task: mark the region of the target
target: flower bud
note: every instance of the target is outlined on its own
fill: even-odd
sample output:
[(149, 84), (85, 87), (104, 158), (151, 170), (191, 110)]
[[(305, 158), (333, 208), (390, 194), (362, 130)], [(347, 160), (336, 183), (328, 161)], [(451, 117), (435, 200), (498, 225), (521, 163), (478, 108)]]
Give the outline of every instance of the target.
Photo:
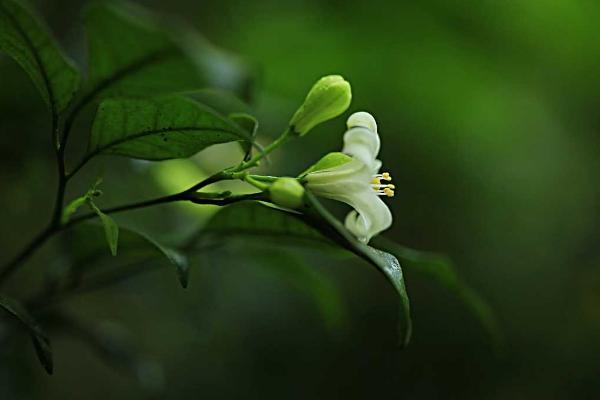
[(296, 112), (289, 123), (293, 133), (301, 136), (305, 134), (315, 126), (323, 122), (333, 118), (343, 113), (349, 107), (351, 100), (351, 88), (349, 83), (340, 75), (330, 75), (324, 77), (317, 81), (308, 94), (304, 102)]
[(269, 188), (271, 199), (274, 204), (284, 207), (294, 209), (299, 207), (303, 204), (303, 200), (305, 189), (295, 178), (284, 177), (276, 180)]

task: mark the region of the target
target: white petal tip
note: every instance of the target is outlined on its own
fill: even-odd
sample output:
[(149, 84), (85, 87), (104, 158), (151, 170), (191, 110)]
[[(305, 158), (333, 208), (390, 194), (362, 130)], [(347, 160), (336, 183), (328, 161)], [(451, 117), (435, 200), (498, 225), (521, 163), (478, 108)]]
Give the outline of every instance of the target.
[(347, 121), (347, 125), (348, 129), (355, 127), (364, 127), (372, 131), (377, 132), (377, 124), (373, 116), (367, 112), (362, 111), (354, 113), (349, 117)]

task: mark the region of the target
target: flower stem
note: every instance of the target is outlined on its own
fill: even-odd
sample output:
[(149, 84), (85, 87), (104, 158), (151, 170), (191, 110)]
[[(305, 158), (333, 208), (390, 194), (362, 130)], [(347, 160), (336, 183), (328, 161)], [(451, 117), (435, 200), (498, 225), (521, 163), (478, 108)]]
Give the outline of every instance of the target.
[[(58, 184), (56, 198), (52, 218), (47, 228), (43, 230), (12, 260), (0, 269), (0, 285), (17, 270), (18, 266), (25, 261), (53, 235), (75, 224), (95, 217), (96, 213), (88, 213), (73, 219), (65, 224), (61, 223), (62, 210), (67, 183), (89, 159), (85, 159), (69, 173), (66, 172), (65, 163), (65, 150), (74, 117), (81, 108), (76, 108), (75, 112), (69, 117), (64, 129), (64, 135), (61, 142), (57, 118), (53, 120), (53, 137), (58, 138), (56, 153), (58, 172)], [(245, 179), (248, 175), (240, 173), (258, 165), (260, 161), (291, 138), (291, 132), (288, 127), (279, 137), (262, 150), (259, 154), (235, 167), (230, 168), (215, 174), (182, 192), (175, 194), (139, 202), (114, 207), (101, 211), (106, 214), (126, 211), (179, 201), (191, 201), (198, 204), (226, 205), (236, 201), (261, 198), (266, 199), (262, 193), (242, 196), (229, 196), (222, 198), (203, 198), (198, 195), (197, 191), (213, 183), (224, 180), (239, 179)], [(267, 181), (272, 177), (263, 177), (255, 179), (253, 184), (263, 190), (267, 186), (259, 181)]]
[(238, 172), (243, 171), (247, 169), (252, 168), (258, 165), (260, 161), (273, 151), (285, 143), (294, 136), (291, 135), (291, 131), (288, 127), (279, 137), (263, 149), (259, 154), (255, 156), (251, 159), (228, 171), (229, 172)]
[[(101, 210), (105, 214), (109, 214), (139, 209), (157, 205), (171, 203), (181, 201), (188, 201), (197, 204), (224, 206), (235, 202), (247, 200), (267, 200), (268, 198), (262, 193), (257, 193), (235, 196), (231, 196), (229, 192), (215, 193), (196, 193), (196, 191), (212, 183), (219, 181), (221, 177), (228, 180), (228, 175), (222, 175), (218, 173), (182, 192), (152, 199), (118, 206)], [(16, 271), (20, 264), (27, 260), (36, 251), (50, 238), (57, 233), (73, 226), (81, 222), (98, 217), (96, 213), (91, 212), (75, 218), (64, 224), (56, 224), (52, 223), (42, 231), (11, 261), (0, 270), (0, 285)]]

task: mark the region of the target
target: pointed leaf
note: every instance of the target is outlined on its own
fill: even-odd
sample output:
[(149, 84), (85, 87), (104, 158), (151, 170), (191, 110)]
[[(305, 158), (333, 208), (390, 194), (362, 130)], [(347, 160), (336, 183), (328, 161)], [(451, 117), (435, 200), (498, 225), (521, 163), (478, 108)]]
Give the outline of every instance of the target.
[(412, 324), (410, 318), (409, 299), (405, 288), (403, 275), (398, 260), (392, 255), (370, 247), (359, 242), (332, 216), (328, 213), (322, 216), (314, 208), (319, 207), (319, 212), (326, 212), (316, 200), (311, 199), (311, 208), (307, 209), (305, 215), (268, 206), (258, 203), (239, 203), (221, 209), (208, 223), (203, 230), (206, 235), (217, 234), (221, 237), (226, 237), (237, 234), (247, 235), (251, 237), (267, 237), (271, 240), (292, 240), (321, 244), (329, 246), (337, 245), (351, 252), (375, 266), (390, 282), (399, 296), (402, 322), (401, 333), (401, 341), (403, 345), (407, 344), (410, 338)]
[(113, 154), (149, 160), (159, 160), (189, 157), (211, 145), (234, 141), (249, 140), (248, 135), (236, 125), (195, 101), (181, 96), (171, 96), (149, 99), (106, 99), (100, 106), (94, 122), (90, 142), (88, 158), (96, 154)]
[(56, 116), (66, 109), (79, 87), (80, 79), (79, 72), (61, 51), (42, 21), (29, 10), (19, 3), (13, 0), (0, 0), (0, 49), (11, 57), (22, 67), (32, 80), (51, 112)]
[(308, 203), (301, 218), (320, 232), (348, 250), (377, 268), (387, 279), (392, 285), (398, 295), (402, 323), (400, 327), (400, 342), (404, 347), (409, 343), (412, 331), (412, 322), (410, 314), (410, 307), (409, 298), (405, 286), (404, 278), (399, 261), (393, 255), (369, 246), (360, 242), (333, 216), (322, 205), (311, 192), (306, 192), (306, 198)]
[(433, 280), (459, 298), (478, 320), (483, 328), (488, 334), (497, 349), (501, 350), (504, 340), (495, 314), (487, 302), (459, 277), (451, 260), (444, 256), (434, 253), (418, 251), (395, 243), (390, 240), (381, 237), (375, 239), (376, 244), (381, 248), (393, 253), (402, 260), (403, 265), (407, 268)]
[(16, 300), (0, 295), (0, 307), (18, 320), (24, 327), (28, 329), (32, 337), (32, 339), (37, 356), (40, 362), (49, 375), (53, 373), (53, 360), (51, 347), (49, 339), (42, 330), (37, 322), (25, 308)]
[(255, 202), (242, 202), (223, 207), (209, 220), (200, 233), (207, 236), (213, 234), (223, 237), (239, 235), (253, 236), (271, 240), (275, 239), (304, 241), (313, 244), (333, 244), (315, 229), (300, 220), (298, 215), (290, 211), (286, 211), (266, 204)]
[[(234, 204), (223, 208), (211, 219), (203, 229), (204, 235), (217, 234), (223, 237), (230, 237), (234, 235), (242, 235), (260, 239), (292, 241), (299, 244), (318, 244), (330, 246), (334, 244), (331, 236), (323, 236), (318, 230), (306, 225), (298, 214), (262, 204), (246, 202)], [(489, 335), (498, 350), (502, 350), (503, 338), (495, 314), (488, 304), (456, 274), (452, 261), (445, 256), (427, 252), (418, 251), (395, 243), (382, 237), (377, 237), (372, 241), (377, 247), (395, 255), (400, 261), (404, 268), (432, 279), (456, 295), (477, 318)]]
[[(119, 253), (118, 258), (130, 262), (142, 261), (155, 259), (166, 265), (175, 267), (179, 281), (184, 288), (187, 286), (189, 275), (189, 267), (187, 257), (176, 250), (160, 244), (141, 233), (122, 227), (119, 230)], [(67, 234), (67, 247), (73, 268), (72, 273), (83, 273), (86, 268), (95, 261), (102, 260), (106, 255), (104, 244), (105, 232), (102, 226), (94, 223), (82, 223), (69, 230)], [(111, 259), (111, 265), (116, 264)]]
[[(128, 96), (142, 96), (151, 94), (170, 93), (207, 87), (218, 86), (222, 77), (216, 76), (211, 64), (207, 64), (208, 53), (217, 50), (210, 46), (191, 39), (189, 33), (179, 30), (166, 29), (156, 16), (145, 10), (128, 4), (109, 4), (105, 3), (92, 5), (86, 14), (85, 24), (89, 51), (89, 79), (87, 93), (87, 97)], [(239, 77), (246, 74), (245, 70), (226, 59), (222, 70), (233, 71), (234, 76)]]
[(88, 198), (88, 203), (92, 209), (99, 217), (103, 226), (106, 240), (109, 246), (110, 251), (113, 256), (116, 256), (117, 252), (118, 244), (119, 232), (119, 228), (117, 224), (111, 217), (104, 213)]
[(161, 29), (151, 15), (129, 7), (96, 3), (87, 10), (85, 21), (89, 52), (89, 74), (88, 91), (101, 97), (117, 95), (145, 95), (151, 93), (165, 93), (198, 87), (205, 82), (201, 72), (169, 35)]

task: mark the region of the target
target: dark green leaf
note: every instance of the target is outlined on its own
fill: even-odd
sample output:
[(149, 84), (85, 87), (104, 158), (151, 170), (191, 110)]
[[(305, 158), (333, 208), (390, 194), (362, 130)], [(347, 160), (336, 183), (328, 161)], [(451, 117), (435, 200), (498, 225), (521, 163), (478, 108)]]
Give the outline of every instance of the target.
[(104, 3), (91, 6), (87, 11), (85, 21), (89, 52), (89, 91), (96, 93), (102, 97), (113, 95), (145, 95), (150, 93), (171, 92), (204, 86), (205, 80), (199, 68), (187, 57), (182, 49), (159, 26), (152, 16), (130, 7), (117, 6)]
[(268, 206), (258, 203), (239, 203), (221, 209), (209, 222), (203, 231), (207, 234), (218, 234), (219, 236), (243, 234), (255, 237), (266, 236), (273, 239), (286, 240), (295, 240), (313, 243), (332, 245), (336, 243), (377, 267), (393, 285), (399, 296), (403, 320), (401, 340), (403, 344), (407, 344), (410, 337), (411, 325), (409, 304), (402, 273), (399, 263), (394, 256), (363, 244), (350, 235), (340, 223), (327, 213), (325, 218), (314, 211), (317, 206), (319, 211), (323, 212), (322, 206), (313, 199), (310, 207), (305, 215)]
[[(221, 209), (209, 222), (205, 228), (205, 234), (212, 232), (217, 233), (223, 236), (243, 235), (272, 240), (279, 240), (294, 241), (298, 243), (323, 244), (329, 245), (333, 243), (315, 229), (308, 226), (300, 220), (299, 216), (291, 212), (283, 212), (276, 208), (257, 203), (239, 203)], [(488, 333), (497, 347), (502, 346), (503, 340), (495, 315), (489, 306), (474, 290), (464, 283), (456, 273), (452, 261), (442, 255), (414, 250), (397, 244), (382, 237), (378, 237), (373, 240), (375, 246), (395, 255), (400, 261), (404, 268), (434, 280), (457, 296), (474, 314)]]
[[(183, 287), (187, 287), (189, 272), (188, 259), (182, 254), (175, 250), (162, 245), (142, 234), (126, 228), (120, 227), (119, 232), (119, 259), (130, 263), (156, 260), (164, 264), (175, 267), (180, 282)], [(73, 266), (73, 273), (81, 274), (93, 263), (103, 260), (106, 255), (104, 244), (105, 234), (103, 227), (94, 223), (82, 223), (69, 230), (66, 239), (67, 247)]]
[(79, 88), (80, 76), (78, 71), (62, 52), (41, 20), (35, 16), (27, 9), (14, 0), (0, 0), (0, 49), (13, 58), (25, 71), (29, 76), (54, 115), (57, 115), (67, 107)]
[(410, 313), (410, 307), (409, 298), (405, 286), (403, 273), (399, 262), (392, 254), (376, 249), (358, 241), (340, 222), (323, 207), (316, 197), (307, 191), (306, 196), (308, 204), (301, 218), (324, 235), (377, 268), (387, 279), (391, 283), (398, 295), (400, 306), (402, 323), (400, 327), (400, 342), (404, 347), (409, 343), (412, 331), (412, 323)]
[(0, 295), (0, 307), (18, 320), (22, 325), (28, 329), (32, 337), (33, 342), (38, 358), (48, 374), (52, 374), (53, 370), (53, 362), (51, 346), (48, 338), (41, 329), (38, 323), (22, 305), (16, 300)]
[(102, 153), (119, 155), (150, 160), (159, 160), (188, 157), (214, 144), (243, 140), (249, 140), (248, 135), (236, 125), (195, 101), (181, 96), (170, 96), (151, 99), (106, 99), (100, 106), (93, 126), (88, 157)]
[(233, 235), (241, 235), (254, 236), (263, 238), (267, 237), (271, 240), (296, 240), (313, 244), (321, 244), (330, 243), (318, 231), (303, 222), (291, 212), (285, 211), (272, 206), (256, 202), (242, 202), (223, 207), (208, 221), (202, 231), (204, 235), (216, 234), (222, 237)]
[(403, 265), (410, 270), (420, 274), (433, 280), (457, 296), (464, 304), (477, 318), (492, 340), (496, 348), (500, 350), (503, 345), (503, 336), (499, 327), (497, 319), (489, 304), (476, 293), (473, 289), (463, 282), (457, 274), (454, 266), (451, 260), (445, 256), (433, 253), (418, 251), (395, 243), (382, 237), (374, 239), (377, 246), (396, 255), (401, 260)]
[[(119, 95), (136, 96), (192, 90), (200, 88), (218, 86), (223, 77), (216, 75), (211, 61), (207, 60), (214, 51), (220, 54), (218, 50), (197, 40), (192, 40), (190, 34), (181, 30), (173, 31), (166, 29), (157, 17), (146, 11), (130, 5), (117, 5), (104, 3), (94, 5), (88, 9), (85, 20), (89, 51), (89, 81), (88, 96), (98, 96), (102, 97)], [(245, 72), (230, 60), (226, 60), (223, 70), (229, 71), (236, 77), (245, 81)]]

